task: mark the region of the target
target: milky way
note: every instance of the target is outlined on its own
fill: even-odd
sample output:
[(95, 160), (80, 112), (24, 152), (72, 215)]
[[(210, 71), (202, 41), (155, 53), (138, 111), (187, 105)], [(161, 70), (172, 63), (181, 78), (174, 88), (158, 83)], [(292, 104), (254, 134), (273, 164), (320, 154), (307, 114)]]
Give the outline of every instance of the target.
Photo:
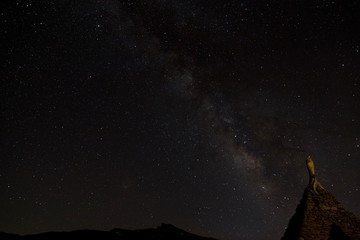
[(3, 81), (1, 87), (2, 141), (0, 167), (0, 232), (29, 233), (87, 228), (108, 230), (114, 227), (137, 229), (156, 226), (163, 222), (170, 223), (193, 233), (224, 239), (279, 239), (293, 214), (308, 180), (305, 162), (307, 154), (313, 154), (319, 180), (351, 211), (360, 216), (359, 170), (360, 165), (359, 82), (360, 27), (359, 4), (355, 2), (337, 2), (307, 3), (279, 1), (140, 1), (93, 0), (85, 2), (71, 1), (14, 1), (1, 11), (1, 20), (6, 26), (0, 35), (5, 49)]

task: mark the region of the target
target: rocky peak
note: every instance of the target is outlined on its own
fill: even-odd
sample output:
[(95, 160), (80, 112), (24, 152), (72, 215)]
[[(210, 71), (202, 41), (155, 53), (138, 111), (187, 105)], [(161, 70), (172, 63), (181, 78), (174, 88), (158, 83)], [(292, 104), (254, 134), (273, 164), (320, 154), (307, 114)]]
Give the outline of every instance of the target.
[[(310, 179), (309, 184), (306, 189), (293, 217), (290, 219), (289, 224), (282, 239), (284, 240), (297, 239), (309, 240), (314, 239), (318, 240), (341, 239), (360, 239), (360, 221), (353, 213), (346, 211), (331, 193), (321, 186), (320, 182), (316, 178), (314, 172), (314, 164), (309, 164), (309, 160), (307, 160), (307, 166), (308, 166)], [(309, 170), (309, 166), (313, 168)]]

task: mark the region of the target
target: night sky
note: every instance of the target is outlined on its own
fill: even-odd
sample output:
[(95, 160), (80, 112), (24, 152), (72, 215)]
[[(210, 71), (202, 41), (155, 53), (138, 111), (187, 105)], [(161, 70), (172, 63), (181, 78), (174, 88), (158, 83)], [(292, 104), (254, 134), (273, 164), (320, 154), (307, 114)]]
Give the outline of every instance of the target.
[(312, 154), (319, 179), (324, 187), (333, 193), (346, 209), (360, 217), (360, 3), (356, 1), (271, 1), (251, 0), (223, 1), (201, 0), (142, 0), (28, 1), (4, 1), (0, 11), (1, 24), (1, 63), (0, 108), (1, 112), (0, 183), (0, 231), (23, 234), (51, 231), (66, 231), (85, 228), (107, 230), (117, 227), (132, 229), (155, 227), (165, 222), (194, 233), (226, 240), (253, 239), (280, 239), (309, 181), (305, 163), (307, 154)]

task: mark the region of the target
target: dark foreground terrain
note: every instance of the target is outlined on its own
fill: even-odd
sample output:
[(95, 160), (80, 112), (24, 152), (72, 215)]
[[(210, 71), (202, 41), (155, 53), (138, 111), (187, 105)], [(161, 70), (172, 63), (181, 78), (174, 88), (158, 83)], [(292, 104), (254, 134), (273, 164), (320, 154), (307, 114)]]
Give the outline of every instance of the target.
[(56, 240), (70, 239), (103, 240), (149, 240), (147, 239), (156, 240), (217, 240), (212, 238), (201, 237), (187, 232), (169, 224), (163, 224), (155, 229), (133, 230), (114, 229), (110, 231), (85, 230), (81, 230), (69, 232), (53, 232), (43, 233), (31, 235), (25, 235), (23, 236), (14, 234), (0, 233), (0, 240), (14, 240), (18, 239), (33, 240), (43, 240), (47, 239)]

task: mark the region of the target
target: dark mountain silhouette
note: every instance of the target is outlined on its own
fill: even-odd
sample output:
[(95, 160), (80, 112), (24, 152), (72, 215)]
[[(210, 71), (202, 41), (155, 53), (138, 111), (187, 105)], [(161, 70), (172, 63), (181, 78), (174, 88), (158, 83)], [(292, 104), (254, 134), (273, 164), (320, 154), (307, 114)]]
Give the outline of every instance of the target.
[(305, 190), (302, 198), (298, 206), (294, 215), (290, 220), (282, 240), (291, 240), (295, 239), (304, 240), (337, 240), (360, 239), (360, 221), (353, 213), (346, 211), (331, 193), (324, 189), (315, 177), (314, 165), (310, 157), (308, 157), (308, 166), (310, 178), (309, 185)]
[(56, 240), (75, 239), (98, 240), (165, 240), (216, 240), (216, 239), (197, 236), (197, 235), (189, 233), (174, 226), (169, 224), (163, 224), (155, 229), (132, 230), (116, 229), (109, 231), (85, 230), (81, 230), (69, 232), (51, 232), (29, 235), (22, 236), (14, 234), (0, 233), (0, 240), (15, 240), (19, 239), (30, 240), (49, 240), (47, 239)]

